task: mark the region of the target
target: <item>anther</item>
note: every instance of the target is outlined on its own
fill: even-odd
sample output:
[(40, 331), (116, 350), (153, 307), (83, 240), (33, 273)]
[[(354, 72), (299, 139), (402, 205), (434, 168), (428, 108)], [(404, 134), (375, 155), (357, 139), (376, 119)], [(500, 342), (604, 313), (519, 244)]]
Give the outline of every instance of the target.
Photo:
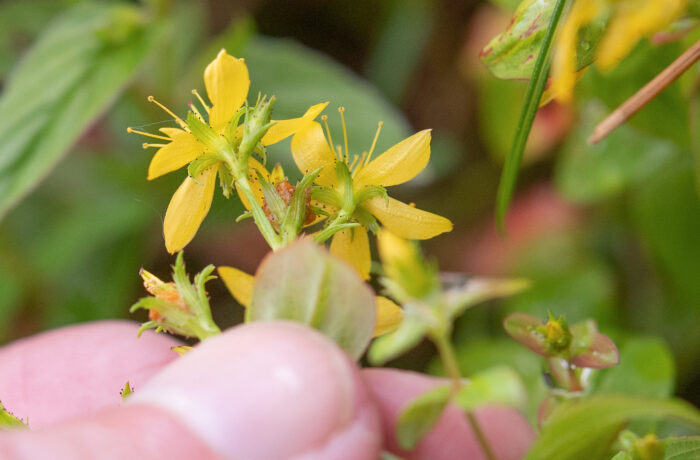
[(338, 108), (338, 112), (340, 113), (343, 131), (345, 150), (345, 158), (346, 164), (349, 160), (348, 138), (347, 133), (346, 124), (344, 116), (345, 108), (341, 106), (341, 107)]
[(156, 100), (155, 100), (153, 96), (148, 96), (147, 99), (148, 101), (153, 103), (160, 107), (160, 108), (173, 117), (178, 124), (184, 129), (188, 131), (189, 131), (187, 126), (185, 122), (175, 114), (169, 109)]
[(152, 147), (159, 148), (164, 147), (168, 144), (159, 144), (147, 143), (143, 143), (142, 146), (145, 149)]
[(378, 121), (378, 128), (375, 134), (371, 147), (367, 156), (364, 164), (365, 166), (369, 163), (378, 139), (383, 123), (381, 120), (379, 123)]
[(128, 127), (127, 129), (127, 133), (133, 134), (137, 134), (153, 138), (158, 139), (169, 141), (171, 141), (172, 140), (168, 137), (157, 135), (141, 131)]

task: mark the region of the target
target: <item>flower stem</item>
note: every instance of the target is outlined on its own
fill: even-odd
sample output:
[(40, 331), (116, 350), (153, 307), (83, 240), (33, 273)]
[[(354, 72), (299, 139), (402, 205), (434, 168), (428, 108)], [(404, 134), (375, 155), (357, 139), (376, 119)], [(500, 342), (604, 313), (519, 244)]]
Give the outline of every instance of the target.
[[(462, 384), (462, 378), (454, 348), (449, 338), (449, 331), (445, 330), (440, 333), (433, 335), (432, 339), (436, 346), (446, 373), (452, 381), (452, 397), (456, 396), (460, 389)], [(489, 460), (497, 460), (497, 459), (473, 411), (467, 410), (465, 414), (470, 425), (484, 453)]]
[(250, 205), (250, 210), (252, 213), (254, 220), (262, 235), (270, 247), (275, 251), (283, 247), (284, 245), (279, 236), (274, 230), (265, 213), (254, 195), (247, 178), (247, 171), (246, 173), (235, 179), (236, 185), (240, 191), (244, 194)]

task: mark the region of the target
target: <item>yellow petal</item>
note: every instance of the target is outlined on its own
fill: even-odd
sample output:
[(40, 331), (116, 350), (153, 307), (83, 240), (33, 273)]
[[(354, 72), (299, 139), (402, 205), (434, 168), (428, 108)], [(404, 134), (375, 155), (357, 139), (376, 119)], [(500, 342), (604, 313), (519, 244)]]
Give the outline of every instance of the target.
[(577, 56), (576, 52), (579, 41), (578, 35), (581, 28), (594, 20), (602, 11), (603, 6), (601, 0), (589, 0), (574, 3), (568, 16), (557, 37), (552, 66), (552, 83), (548, 90), (551, 95), (563, 103), (567, 103), (571, 101), (574, 86), (580, 77), (577, 67)]
[(328, 104), (328, 102), (324, 102), (310, 107), (302, 117), (291, 119), (277, 121), (267, 132), (263, 137), (261, 141), (264, 145), (270, 145), (278, 142), (290, 136), (304, 128), (318, 116), (325, 108)]
[(436, 214), (421, 210), (391, 198), (386, 201), (384, 197), (376, 197), (363, 202), (361, 206), (373, 215), (389, 230), (397, 236), (408, 239), (427, 239), (448, 231), (452, 230), (452, 223), (447, 219)]
[[(270, 179), (269, 173), (265, 167), (258, 161), (251, 157), (249, 160), (248, 180), (253, 193), (255, 196), (258, 203), (263, 207), (264, 201), (264, 193), (257, 174), (258, 171), (269, 183)], [(244, 194), (236, 186), (236, 190), (241, 201), (245, 208), (248, 210), (250, 209), (250, 203)]]
[(214, 60), (206, 68), (204, 74), (204, 81), (208, 96), (212, 104), (212, 108), (209, 115), (209, 124), (217, 132), (223, 129), (236, 112), (245, 102), (250, 85), (248, 69), (243, 60), (229, 56), (223, 48)]
[(247, 307), (251, 301), (254, 284), (254, 278), (253, 276), (233, 267), (222, 266), (218, 268), (219, 275), (230, 292), (233, 296), (242, 306)]
[(375, 297), (376, 303), (377, 315), (373, 338), (396, 330), (399, 326), (403, 318), (403, 310), (395, 303), (386, 297), (380, 296)]
[(330, 148), (320, 124), (312, 120), (309, 125), (297, 132), (292, 139), (291, 146), (292, 154), (296, 164), (302, 173), (306, 174), (315, 170), (321, 166), (323, 169), (315, 182), (318, 184), (326, 186), (333, 186), (336, 182), (336, 177), (335, 166), (336, 156)]
[(683, 14), (686, 4), (686, 0), (625, 0), (617, 2), (617, 8), (598, 47), (596, 55), (598, 68), (604, 71), (610, 70), (631, 51), (640, 39), (650, 36), (668, 26)]
[(353, 227), (355, 228), (345, 229), (334, 234), (330, 247), (330, 252), (334, 255), (350, 264), (360, 275), (364, 280), (369, 279), (371, 261), (368, 235), (364, 227)]
[(373, 185), (390, 186), (399, 184), (409, 181), (424, 169), (430, 159), (430, 146), (431, 134), (430, 130), (423, 130), (407, 138), (395, 145), (373, 160), (365, 167), (359, 170), (354, 178), (356, 188), (365, 185)]
[(175, 128), (162, 128), (161, 131), (173, 140), (168, 144), (157, 151), (150, 163), (148, 171), (147, 179), (151, 180), (178, 169), (186, 165), (197, 158), (205, 151), (205, 147), (191, 134), (183, 130)]
[(184, 346), (174, 346), (170, 349), (176, 352), (180, 355), (183, 355), (190, 351), (193, 348), (190, 346), (186, 346), (182, 345)]
[(198, 175), (196, 180), (188, 176), (174, 194), (167, 209), (164, 221), (164, 234), (167, 251), (172, 254), (180, 250), (193, 239), (201, 223), (206, 216), (211, 206), (216, 179), (217, 168), (209, 168)]

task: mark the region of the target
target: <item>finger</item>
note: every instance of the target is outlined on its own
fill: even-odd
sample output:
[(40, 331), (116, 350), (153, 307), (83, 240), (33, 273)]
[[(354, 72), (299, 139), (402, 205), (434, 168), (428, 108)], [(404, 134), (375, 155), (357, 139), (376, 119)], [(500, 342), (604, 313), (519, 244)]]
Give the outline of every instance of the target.
[(217, 452), (226, 458), (239, 459), (377, 459), (380, 441), (378, 416), (356, 367), (342, 351), (324, 336), (299, 324), (286, 322), (252, 323), (234, 328), (221, 336), (209, 339), (164, 370), (133, 395), (129, 403), (157, 406), (173, 414)]
[[(396, 422), (401, 411), (410, 400), (438, 384), (440, 380), (413, 372), (387, 369), (367, 369), (361, 372), (367, 383), (380, 411), (386, 448), (392, 452), (407, 459), (429, 459), (433, 460), (468, 459), (481, 460), (486, 458), (466, 418), (460, 409), (455, 406), (449, 406), (442, 415), (435, 427), (423, 438), (412, 452), (403, 451), (398, 445), (395, 435)], [(524, 417), (514, 410), (500, 407), (486, 407), (476, 411), (477, 419), (498, 460), (514, 460), (522, 458), (533, 440), (535, 435), (531, 426)]]
[(0, 399), (7, 409), (22, 419), (29, 419), (32, 428), (39, 428), (63, 419), (92, 412), (104, 407), (118, 405), (120, 401), (120, 391), (127, 380), (137, 389), (144, 384), (152, 375), (178, 356), (170, 347), (180, 343), (164, 335), (146, 332), (137, 340), (138, 324), (126, 321), (103, 321), (61, 328), (17, 341), (0, 349)]

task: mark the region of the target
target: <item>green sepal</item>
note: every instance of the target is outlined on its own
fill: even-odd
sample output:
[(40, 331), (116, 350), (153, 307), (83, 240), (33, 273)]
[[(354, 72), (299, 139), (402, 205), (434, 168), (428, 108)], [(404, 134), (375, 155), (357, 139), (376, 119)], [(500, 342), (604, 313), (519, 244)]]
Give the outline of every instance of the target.
[(311, 198), (322, 203), (330, 205), (339, 209), (343, 207), (343, 200), (339, 193), (334, 189), (329, 187), (321, 186), (315, 186), (311, 191)]
[(240, 136), (237, 136), (237, 131), (240, 120), (242, 116), (246, 113), (247, 107), (245, 106), (239, 109), (229, 121), (226, 126), (225, 131), (225, 135), (229, 142), (234, 146), (240, 142)]
[(355, 205), (357, 206), (365, 201), (378, 196), (384, 197), (386, 202), (388, 203), (388, 195), (386, 190), (384, 187), (376, 185), (369, 185), (363, 187), (355, 196)]
[(282, 226), (289, 235), (297, 236), (303, 227), (306, 218), (307, 206), (307, 199), (314, 181), (322, 171), (321, 167), (305, 175), (297, 184), (289, 204), (283, 221)]
[(222, 161), (221, 157), (215, 153), (207, 153), (199, 157), (191, 162), (188, 167), (188, 175), (193, 178), (198, 176), (202, 172), (208, 168), (214, 166), (218, 164)]
[(223, 137), (217, 134), (209, 125), (204, 122), (196, 115), (192, 112), (189, 111), (186, 122), (188, 127), (192, 135), (202, 144), (208, 148), (211, 152), (219, 152), (224, 145), (228, 144), (227, 140)]
[(252, 211), (246, 211), (238, 216), (235, 220), (236, 224), (237, 223), (249, 218), (253, 218), (253, 214)]
[(343, 204), (340, 208), (344, 209), (354, 209), (353, 186), (352, 177), (350, 172), (346, 163), (339, 161), (336, 164), (336, 173), (338, 184), (342, 188), (343, 192), (342, 200)]
[(396, 432), (396, 437), (399, 445), (404, 449), (409, 450), (413, 449), (424, 436), (432, 429), (439, 419), (451, 398), (452, 390), (452, 385), (443, 385), (434, 388), (414, 398), (400, 414), (397, 421)]
[(274, 122), (270, 122), (270, 118), (275, 99), (274, 97), (268, 98), (262, 97), (253, 109), (246, 109), (242, 140), (238, 148), (238, 161), (242, 168), (246, 168), (248, 160), (262, 138)]

